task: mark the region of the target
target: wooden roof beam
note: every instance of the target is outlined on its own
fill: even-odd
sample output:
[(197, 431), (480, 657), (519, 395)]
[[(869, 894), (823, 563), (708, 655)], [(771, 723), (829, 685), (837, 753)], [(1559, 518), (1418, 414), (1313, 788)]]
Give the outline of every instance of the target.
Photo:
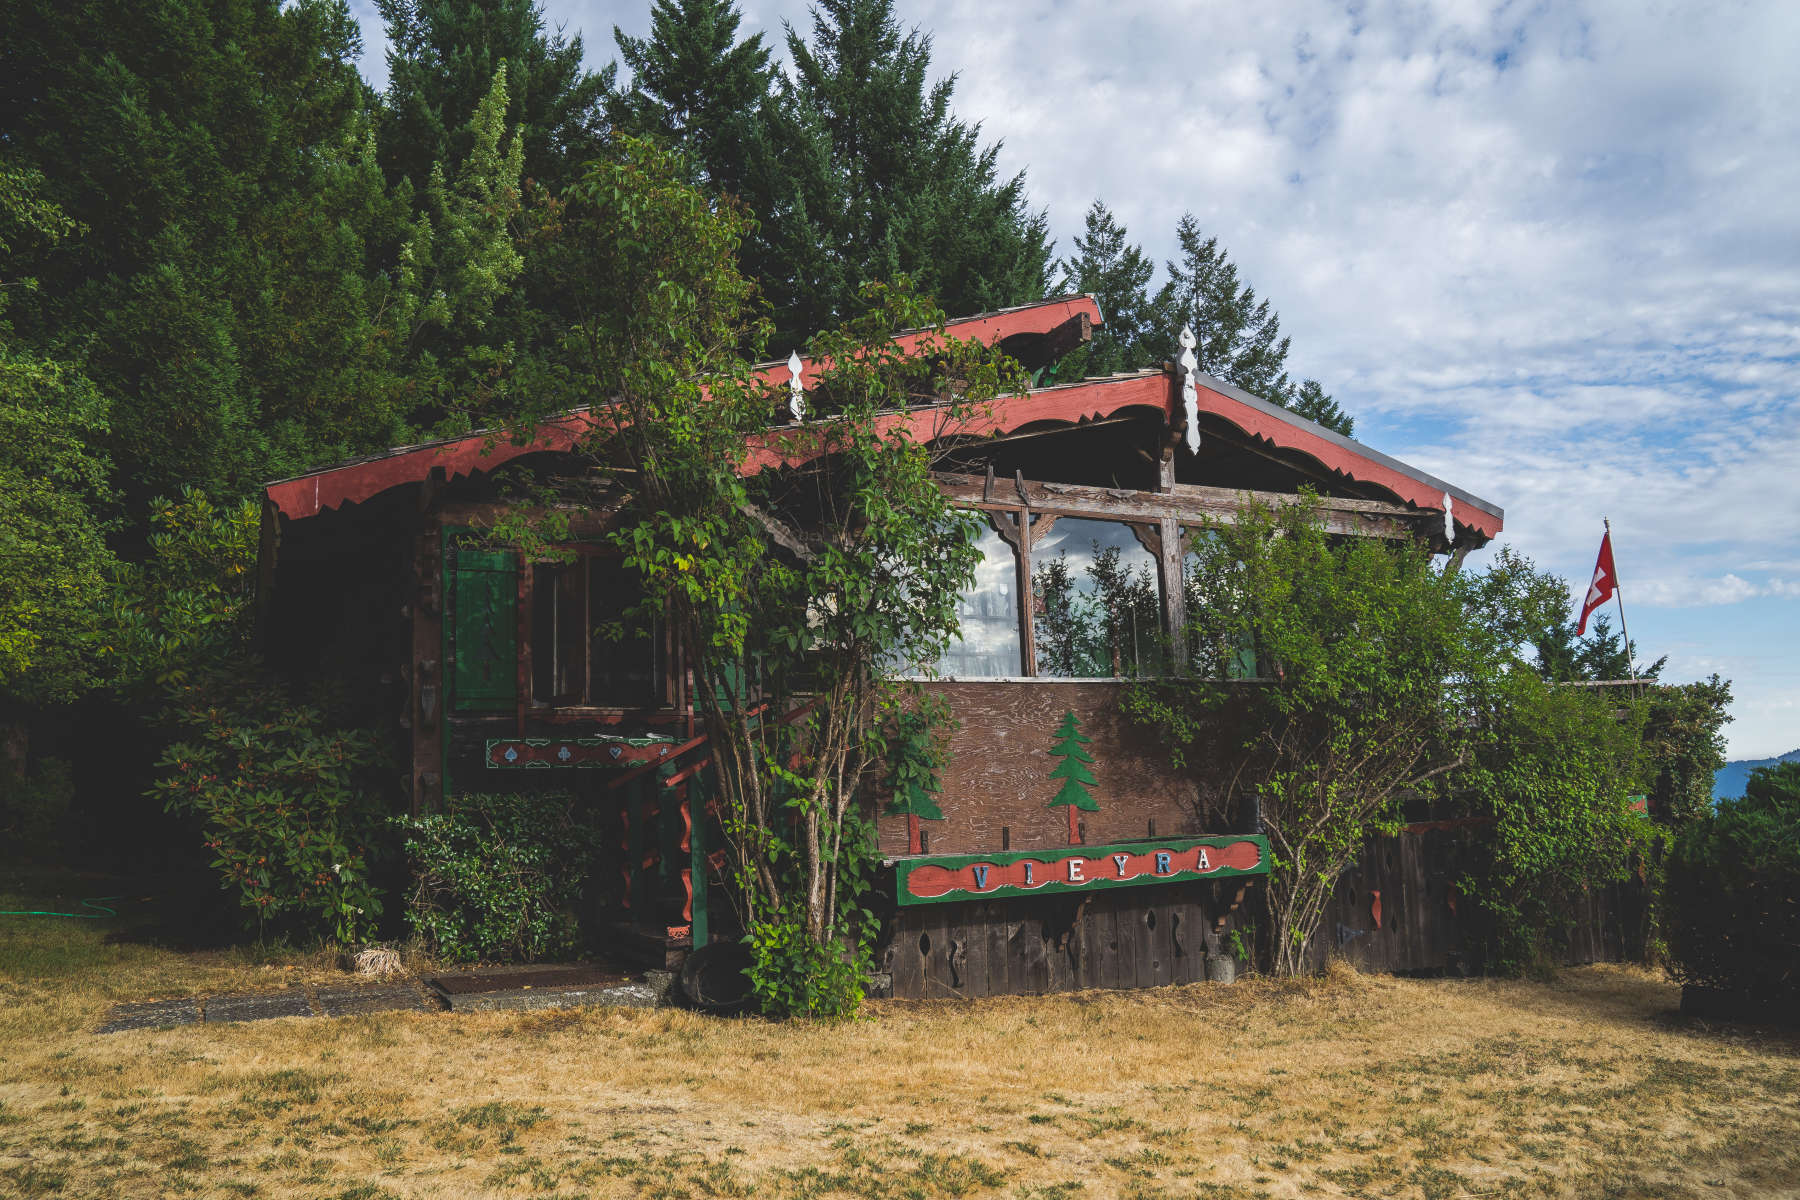
[[(1004, 494), (988, 499), (985, 477), (939, 472), (933, 475), (941, 491), (956, 503), (975, 509), (1015, 509), (1023, 506), (1038, 514), (1149, 523), (1167, 518), (1189, 522), (1209, 520), (1234, 523), (1247, 499), (1276, 509), (1301, 502), (1299, 495), (1179, 485), (1169, 493), (1148, 492), (1026, 481), (1020, 501)], [(1318, 501), (1327, 531), (1334, 534), (1410, 540), (1442, 523), (1442, 515), (1376, 500), (1320, 497)]]

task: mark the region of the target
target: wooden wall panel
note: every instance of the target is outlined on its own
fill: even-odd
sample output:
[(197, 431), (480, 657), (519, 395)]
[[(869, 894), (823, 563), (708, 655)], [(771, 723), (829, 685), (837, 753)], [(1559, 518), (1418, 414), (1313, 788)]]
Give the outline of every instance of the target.
[[(1236, 890), (1200, 883), (1120, 889), (1081, 895), (923, 905), (896, 910), (893, 935), (883, 957), (891, 963), (894, 996), (916, 997), (1038, 994), (1088, 988), (1130, 988), (1201, 982), (1206, 978), (1205, 936)], [(1471, 905), (1452, 902), (1451, 884), (1469, 847), (1467, 831), (1434, 831), (1374, 839), (1332, 897), (1308, 956), (1318, 968), (1334, 953), (1363, 972), (1453, 973), (1480, 968)], [(1642, 904), (1635, 883), (1591, 892), (1570, 905), (1566, 961), (1570, 965), (1625, 958)], [(1381, 922), (1374, 921), (1373, 901), (1380, 893)], [(1250, 891), (1247, 906), (1260, 904), (1261, 890)]]
[[(1010, 829), (1009, 845), (1013, 850), (1062, 847), (1069, 843), (1064, 809), (1046, 807), (1059, 785), (1048, 776), (1058, 761), (1050, 755), (1054, 731), (1064, 712), (1075, 712), (1087, 737), (1097, 783), (1091, 789), (1101, 811), (1080, 814), (1089, 845), (1145, 839), (1153, 821), (1157, 837), (1220, 832), (1200, 828), (1191, 811), (1192, 783), (1168, 766), (1167, 750), (1130, 724), (1117, 710), (1124, 683), (1023, 681), (938, 683), (929, 686), (946, 697), (961, 726), (952, 739), (939, 802), (946, 819), (924, 823), (934, 855), (1002, 850), (1002, 827)], [(907, 854), (905, 817), (880, 817), (880, 851), (891, 856)]]

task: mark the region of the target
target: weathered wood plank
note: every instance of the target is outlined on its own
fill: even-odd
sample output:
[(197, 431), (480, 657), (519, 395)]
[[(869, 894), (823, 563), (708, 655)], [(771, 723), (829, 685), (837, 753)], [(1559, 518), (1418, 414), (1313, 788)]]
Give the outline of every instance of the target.
[(1144, 931), (1142, 943), (1143, 955), (1139, 974), (1140, 986), (1163, 986), (1172, 981), (1173, 942), (1171, 936), (1175, 915), (1179, 910), (1179, 903), (1153, 903), (1144, 906), (1140, 922)]
[(1009, 901), (990, 901), (982, 906), (986, 938), (986, 961), (987, 977), (985, 995), (1012, 995), (1012, 949), (1010, 933), (1012, 911)]
[(988, 995), (989, 982), (987, 905), (982, 903), (948, 906), (962, 911), (951, 921), (950, 933), (952, 944), (952, 985), (963, 995), (973, 997)]
[(894, 913), (888, 949), (892, 994), (898, 998), (917, 998), (921, 993), (923, 976), (917, 945), (917, 926), (920, 915), (917, 910), (901, 908)]
[[(1176, 485), (1168, 494), (1025, 481), (1025, 502), (1034, 514), (1159, 522), (1165, 516), (1196, 523), (1210, 519), (1230, 524), (1239, 518), (1245, 498), (1276, 508), (1295, 504), (1299, 498), (1291, 494)], [(1411, 537), (1415, 529), (1435, 518), (1441, 525), (1441, 515), (1380, 501), (1321, 496), (1321, 515), (1328, 533), (1396, 538)], [(934, 477), (941, 492), (958, 504), (980, 509), (1017, 510), (1015, 498), (1004, 495), (999, 502), (988, 497), (984, 477), (937, 472)]]

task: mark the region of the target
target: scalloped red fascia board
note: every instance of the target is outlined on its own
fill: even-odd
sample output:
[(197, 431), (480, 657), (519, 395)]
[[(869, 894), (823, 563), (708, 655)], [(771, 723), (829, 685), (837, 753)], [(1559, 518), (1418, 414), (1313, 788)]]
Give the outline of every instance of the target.
[[(882, 433), (903, 426), (914, 440), (1010, 433), (1040, 421), (1072, 424), (1109, 417), (1133, 407), (1157, 409), (1170, 421), (1178, 404), (1175, 380), (1160, 374), (1087, 381), (995, 400), (970, 420), (948, 424), (941, 409), (920, 409), (881, 418)], [(1442, 511), (1443, 491), (1398, 469), (1201, 384), (1197, 388), (1200, 409), (1223, 418), (1247, 434), (1281, 449), (1307, 454), (1328, 469), (1360, 483), (1376, 485), (1422, 510)], [(819, 454), (823, 447), (803, 429), (773, 432), (753, 438), (743, 471), (752, 473), (773, 467), (797, 465)], [(1502, 530), (1502, 517), (1467, 502), (1456, 507), (1455, 520), (1490, 539)]]
[[(528, 446), (500, 441), (489, 450), (487, 433), (428, 445), (318, 471), (266, 486), (265, 497), (285, 518), (302, 519), (348, 503), (360, 503), (394, 486), (424, 481), (438, 467), (451, 479), (495, 468), (524, 454), (570, 450), (597, 421), (588, 413), (575, 413), (548, 422)], [(1019, 334), (1047, 333), (1084, 312), (1095, 325), (1103, 319), (1094, 299), (1081, 295), (947, 322), (944, 333), (991, 344)], [(783, 383), (790, 377), (785, 362), (761, 366), (756, 375), (770, 383)], [(901, 334), (894, 341), (901, 350), (910, 350), (936, 331), (926, 330)], [(803, 358), (803, 375), (812, 378), (829, 363)]]

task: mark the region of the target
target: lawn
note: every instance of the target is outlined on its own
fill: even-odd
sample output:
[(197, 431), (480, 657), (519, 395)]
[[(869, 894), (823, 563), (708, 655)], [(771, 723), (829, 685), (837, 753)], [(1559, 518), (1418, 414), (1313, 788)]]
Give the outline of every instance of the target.
[[(1017, 1197), (1800, 1197), (1800, 1038), (1678, 1018), (1676, 988), (1647, 970), (1597, 966), (1567, 971), (1551, 982), (1404, 980), (1333, 971), (1321, 979), (970, 1002), (876, 1002), (857, 1022), (811, 1025), (706, 1018), (682, 1011), (583, 1010), (262, 1021), (94, 1036), (91, 1031), (112, 1002), (266, 987), (334, 974), (323, 956), (182, 952), (107, 937), (120, 922), (0, 918), (0, 1196), (361, 1198), (498, 1196)], [(39, 907), (46, 896), (0, 895), (0, 909)]]

